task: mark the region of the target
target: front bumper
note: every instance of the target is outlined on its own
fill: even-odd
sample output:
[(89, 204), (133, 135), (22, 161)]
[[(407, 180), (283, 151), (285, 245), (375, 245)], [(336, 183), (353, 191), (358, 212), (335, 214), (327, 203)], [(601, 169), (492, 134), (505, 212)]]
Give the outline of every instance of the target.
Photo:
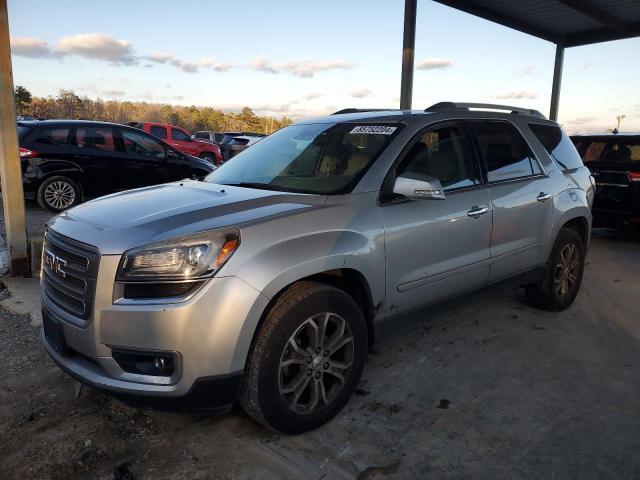
[[(236, 277), (211, 278), (193, 297), (180, 303), (151, 305), (134, 302), (123, 304), (113, 304), (113, 283), (120, 256), (103, 256), (100, 260), (94, 306), (91, 318), (83, 322), (60, 309), (41, 291), (44, 316), (59, 324), (67, 351), (61, 352), (42, 334), (43, 343), (50, 356), (63, 370), (83, 383), (133, 404), (161, 408), (197, 410), (223, 410), (229, 407), (237, 397), (247, 356), (252, 338), (268, 299), (252, 287)], [(125, 372), (111, 355), (114, 349), (153, 352), (174, 352), (178, 360), (170, 377), (143, 375)]]

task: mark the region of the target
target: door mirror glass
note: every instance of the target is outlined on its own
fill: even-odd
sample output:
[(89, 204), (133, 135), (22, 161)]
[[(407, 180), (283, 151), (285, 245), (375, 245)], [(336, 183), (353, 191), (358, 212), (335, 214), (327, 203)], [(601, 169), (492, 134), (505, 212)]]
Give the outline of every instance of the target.
[(444, 191), (440, 181), (437, 178), (417, 173), (406, 172), (396, 178), (393, 190), (394, 194), (401, 195), (409, 199), (445, 199)]

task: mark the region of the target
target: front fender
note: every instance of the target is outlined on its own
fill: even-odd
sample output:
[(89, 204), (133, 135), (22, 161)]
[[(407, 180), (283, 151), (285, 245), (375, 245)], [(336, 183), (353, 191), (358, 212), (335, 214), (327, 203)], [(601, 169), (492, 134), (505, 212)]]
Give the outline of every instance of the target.
[(345, 268), (356, 270), (368, 281), (374, 306), (384, 300), (384, 239), (382, 234), (369, 237), (357, 232), (348, 230), (340, 230), (315, 233), (291, 238), (267, 246), (245, 260), (236, 272), (237, 276), (251, 285), (270, 299), (287, 286), (303, 278), (331, 270)]

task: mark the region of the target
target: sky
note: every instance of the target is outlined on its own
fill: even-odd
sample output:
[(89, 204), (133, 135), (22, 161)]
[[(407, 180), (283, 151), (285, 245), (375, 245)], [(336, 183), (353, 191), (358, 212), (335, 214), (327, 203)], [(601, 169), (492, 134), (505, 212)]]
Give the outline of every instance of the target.
[[(166, 1), (8, 0), (14, 81), (38, 96), (54, 95), (61, 89), (71, 89), (83, 97), (216, 107), (233, 111), (248, 105), (259, 114), (286, 115), (295, 119), (323, 115), (346, 107), (397, 108), (399, 103), (404, 1), (400, 0), (285, 0), (228, 2), (214, 0)], [(500, 103), (537, 109), (548, 115), (555, 49), (552, 43), (503, 27), (428, 0), (418, 0), (413, 109), (421, 109), (440, 101)], [(640, 131), (640, 38), (566, 49), (558, 121), (569, 131), (602, 131), (616, 126), (616, 116), (625, 115), (620, 129)]]

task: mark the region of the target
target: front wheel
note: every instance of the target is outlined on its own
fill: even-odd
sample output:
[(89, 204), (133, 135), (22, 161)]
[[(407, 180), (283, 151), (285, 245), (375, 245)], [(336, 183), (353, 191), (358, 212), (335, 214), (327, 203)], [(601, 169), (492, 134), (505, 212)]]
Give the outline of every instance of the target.
[(348, 401), (356, 387), (362, 372), (367, 350), (367, 332), (364, 317), (356, 302), (343, 291), (322, 283), (310, 282), (300, 282), (288, 288), (270, 309), (263, 325), (257, 334), (249, 356), (241, 396), (241, 403), (246, 412), (262, 424), (274, 430), (289, 434), (298, 434), (317, 428), (335, 416)]
[(527, 297), (532, 306), (550, 311), (560, 311), (569, 307), (573, 302), (579, 290), (583, 274), (586, 253), (584, 243), (580, 235), (574, 230), (565, 228), (560, 230), (542, 276), (537, 283), (525, 287)]
[(60, 212), (74, 206), (80, 202), (81, 196), (80, 189), (77, 183), (65, 176), (53, 176), (42, 182), (37, 192), (37, 200), (39, 205), (43, 208), (53, 212)]

